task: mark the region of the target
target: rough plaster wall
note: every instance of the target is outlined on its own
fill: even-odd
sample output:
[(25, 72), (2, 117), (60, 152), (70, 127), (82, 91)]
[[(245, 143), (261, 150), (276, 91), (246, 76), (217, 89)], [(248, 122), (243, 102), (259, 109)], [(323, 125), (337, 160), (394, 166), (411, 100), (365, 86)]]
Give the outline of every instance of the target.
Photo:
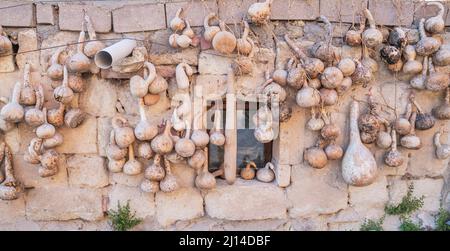
[[(349, 187), (344, 183), (340, 173), (340, 161), (332, 161), (322, 170), (313, 169), (303, 162), (302, 155), (304, 149), (313, 144), (317, 136), (304, 128), (310, 112), (296, 107), (293, 100), (294, 92), (290, 93), (293, 116), (290, 121), (281, 125), (280, 137), (274, 144), (274, 157), (277, 164), (290, 172), (290, 185), (285, 189), (273, 184), (238, 180), (232, 187), (219, 180), (217, 188), (211, 191), (200, 191), (194, 187), (195, 171), (184, 165), (175, 165), (173, 169), (183, 188), (173, 193), (144, 194), (138, 188), (142, 175), (132, 177), (121, 174), (110, 174), (107, 170), (104, 150), (109, 134), (111, 118), (117, 111), (115, 106), (119, 103), (132, 123), (138, 122), (137, 102), (130, 97), (128, 80), (103, 80), (98, 76), (87, 76), (88, 88), (80, 97), (80, 107), (90, 115), (83, 125), (75, 129), (58, 129), (64, 135), (65, 143), (57, 149), (63, 156), (59, 173), (51, 178), (39, 178), (36, 166), (24, 162), (23, 154), (33, 134), (32, 129), (22, 123), (4, 136), (14, 152), (14, 161), (17, 177), (26, 187), (18, 200), (8, 202), (0, 200), (0, 230), (110, 230), (104, 212), (116, 206), (118, 201), (130, 200), (131, 206), (144, 221), (136, 230), (325, 230), (357, 230), (365, 218), (377, 218), (382, 217), (385, 203), (400, 201), (410, 183), (415, 184), (415, 194), (426, 196), (424, 208), (414, 216), (416, 220), (422, 219), (426, 225), (430, 225), (429, 216), (435, 214), (440, 206), (450, 208), (448, 160), (440, 161), (434, 158), (432, 136), (441, 125), (448, 126), (448, 122), (439, 121), (432, 130), (417, 132), (424, 144), (420, 151), (400, 150), (407, 161), (399, 168), (388, 168), (381, 161), (384, 151), (370, 147), (378, 161), (381, 175), (374, 184), (363, 188)], [(263, 29), (251, 26), (256, 41), (261, 48), (256, 55), (257, 68), (253, 77), (238, 78), (238, 87), (252, 90), (256, 84), (262, 83), (264, 70), (282, 66), (291, 53), (281, 37), (286, 33), (303, 45), (310, 45), (323, 34), (322, 27), (314, 22), (300, 20), (313, 19), (321, 13), (327, 14), (325, 4), (339, 4), (339, 0), (298, 0), (292, 2), (289, 19), (297, 21), (275, 21), (270, 24), (279, 40), (277, 58), (273, 40)], [(20, 32), (20, 48), (38, 48), (62, 44), (77, 40), (77, 31), (60, 31), (61, 21), (65, 26), (64, 30), (77, 30), (79, 25), (76, 16), (80, 9), (65, 7), (64, 3), (58, 7), (35, 6), (37, 13), (26, 11), (22, 16), (32, 15), (29, 23), (5, 25), (8, 32)], [(178, 51), (155, 44), (149, 46), (150, 58), (163, 71), (170, 72), (182, 58), (197, 68), (196, 84), (223, 88), (224, 70), (230, 62), (197, 49)], [(104, 11), (92, 11), (101, 24), (99, 38), (121, 37), (121, 34), (111, 32), (116, 29), (114, 18), (125, 18), (122, 22), (131, 22), (126, 35), (165, 43), (171, 32), (161, 27), (150, 27), (150, 21), (138, 26), (126, 18), (130, 16), (115, 17), (115, 10), (125, 8), (132, 9), (143, 1), (89, 3), (86, 7)], [(380, 61), (380, 68), (373, 85), (376, 100), (382, 102), (381, 93), (389, 105), (399, 107), (399, 112), (403, 113), (407, 95), (408, 83), (405, 77), (400, 75), (397, 80)], [(20, 69), (26, 59), (33, 61), (32, 81), (40, 81), (46, 88), (46, 106), (51, 108), (56, 105), (52, 100), (52, 83), (44, 74), (49, 56), (54, 50), (46, 50), (15, 59)], [(348, 143), (348, 110), (352, 95), (363, 100), (368, 89), (356, 87), (341, 98), (339, 104), (333, 107), (333, 118), (344, 133), (337, 141), (345, 148)], [(253, 0), (234, 0), (227, 4), (219, 1), (206, 1), (208, 11), (218, 11), (219, 15), (230, 22), (239, 21), (243, 11)], [(162, 96), (161, 100), (147, 111), (150, 119), (156, 123), (171, 113), (169, 97)], [(0, 95), (9, 97), (14, 83), (21, 78), (22, 71), (18, 69), (13, 72), (0, 74)], [(417, 92), (417, 101), (428, 111), (442, 100), (442, 94)], [(337, 46), (350, 23), (336, 23), (334, 36)], [(398, 218), (388, 216), (385, 221), (385, 229), (396, 230), (399, 224)], [(359, 58), (359, 49), (342, 46), (342, 54)], [(376, 13), (381, 0), (361, 1)], [(280, 19), (280, 2), (275, 0), (273, 19)], [(174, 94), (175, 82), (171, 79), (168, 95)], [(386, 25), (396, 25), (395, 21), (380, 18)], [(167, 13), (172, 7), (171, 2), (162, 6)], [(349, 22), (347, 13), (341, 14), (343, 22)], [(450, 43), (449, 33), (445, 33), (445, 42)], [(55, 16), (50, 19), (39, 11)], [(198, 6), (205, 7), (205, 2), (197, 2)], [(203, 19), (203, 14), (197, 17), (193, 14), (192, 18)], [(449, 73), (450, 69), (439, 69)]]

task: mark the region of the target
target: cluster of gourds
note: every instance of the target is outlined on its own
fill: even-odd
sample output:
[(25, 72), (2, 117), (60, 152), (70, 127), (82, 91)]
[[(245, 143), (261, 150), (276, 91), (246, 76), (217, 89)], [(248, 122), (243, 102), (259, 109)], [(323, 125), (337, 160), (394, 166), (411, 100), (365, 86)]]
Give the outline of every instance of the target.
[[(195, 34), (193, 30), (190, 25), (189, 20), (184, 20), (181, 16), (181, 12), (182, 14), (183, 10), (181, 7), (180, 9), (178, 9), (175, 16), (170, 22), (170, 27), (171, 29), (174, 33), (169, 36), (169, 44), (174, 48), (187, 48), (192, 45), (194, 45), (193, 40), (195, 38)], [(181, 31), (181, 34), (176, 33)]]

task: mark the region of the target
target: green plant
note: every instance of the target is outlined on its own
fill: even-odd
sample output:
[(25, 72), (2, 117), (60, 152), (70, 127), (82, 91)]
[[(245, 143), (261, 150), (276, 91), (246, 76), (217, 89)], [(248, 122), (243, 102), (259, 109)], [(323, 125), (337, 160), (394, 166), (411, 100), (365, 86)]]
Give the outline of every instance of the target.
[(108, 218), (110, 218), (110, 223), (115, 231), (126, 231), (131, 229), (142, 222), (142, 219), (135, 216), (135, 212), (132, 213), (130, 208), (129, 201), (126, 202), (128, 203), (124, 206), (122, 206), (119, 201), (118, 204), (117, 210), (109, 210), (108, 213)]
[(361, 226), (360, 231), (384, 231), (382, 227), (382, 225), (384, 221), (384, 217), (383, 217), (378, 220), (366, 219), (362, 225)]
[(401, 217), (401, 223), (400, 228), (399, 226), (400, 231), (423, 231), (423, 228), (421, 224), (420, 223), (416, 224), (408, 217)]
[(440, 208), (439, 213), (437, 216), (436, 221), (436, 230), (439, 231), (450, 231), (450, 212), (449, 212), (442, 208)]
[(385, 212), (390, 215), (408, 215), (413, 212), (419, 209), (423, 206), (424, 202), (424, 195), (419, 198), (413, 196), (413, 192), (414, 188), (412, 184), (408, 187), (407, 195), (402, 198), (401, 202), (397, 205), (387, 205), (385, 208)]

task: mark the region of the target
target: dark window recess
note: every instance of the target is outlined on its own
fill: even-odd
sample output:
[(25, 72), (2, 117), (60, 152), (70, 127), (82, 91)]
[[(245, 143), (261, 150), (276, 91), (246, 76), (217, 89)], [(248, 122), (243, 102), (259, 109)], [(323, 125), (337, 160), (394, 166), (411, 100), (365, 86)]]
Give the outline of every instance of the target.
[[(258, 107), (258, 103), (238, 102), (237, 107), (237, 123), (238, 127), (237, 134), (237, 166), (244, 169), (246, 161), (254, 161), (258, 167), (263, 167), (265, 163), (271, 161), (272, 155), (272, 142), (264, 144), (257, 141), (254, 136), (254, 125), (252, 119), (253, 115), (255, 114)], [(223, 162), (224, 158), (224, 150), (223, 146), (216, 146), (209, 143), (209, 171), (211, 172), (217, 170)], [(214, 102), (208, 105), (208, 117), (213, 118), (215, 109)], [(222, 114), (222, 128), (225, 128), (225, 110), (221, 108)], [(212, 128), (213, 124), (212, 120), (208, 120), (208, 128)], [(225, 99), (223, 102), (224, 108), (225, 106)]]

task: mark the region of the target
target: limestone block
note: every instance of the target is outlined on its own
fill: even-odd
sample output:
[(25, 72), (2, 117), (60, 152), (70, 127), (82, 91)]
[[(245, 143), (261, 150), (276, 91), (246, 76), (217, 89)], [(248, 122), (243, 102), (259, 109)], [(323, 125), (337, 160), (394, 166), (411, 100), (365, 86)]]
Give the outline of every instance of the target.
[(240, 23), (243, 18), (247, 17), (247, 11), (250, 5), (258, 1), (254, 0), (219, 0), (218, 2), (218, 6), (219, 10), (218, 11), (220, 20), (221, 20), (228, 24)]
[(53, 5), (49, 4), (40, 3), (36, 3), (36, 13), (37, 23), (40, 24), (47, 24), (54, 25), (55, 23), (55, 13)]
[(203, 206), (203, 199), (198, 189), (192, 188), (182, 188), (170, 193), (158, 192), (155, 197), (156, 203), (156, 217), (158, 221), (162, 226), (166, 226), (171, 224), (179, 220), (188, 220), (198, 218), (204, 215)]
[[(16, 62), (19, 68), (19, 69), (23, 69), (26, 62), (29, 62), (31, 65), (31, 71), (39, 71), (40, 67), (39, 62), (39, 51), (31, 52), (27, 51), (32, 51), (38, 49), (38, 42), (37, 38), (36, 29), (28, 29), (18, 33), (18, 38), (19, 48), (18, 53), (20, 53), (16, 55)], [(27, 52), (25, 53), (19, 54), (22, 52)]]
[[(186, 62), (188, 64), (192, 66), (198, 64), (198, 55), (200, 51), (199, 48), (188, 48), (181, 51), (170, 48), (166, 48), (165, 50), (159, 50), (156, 46), (152, 46), (149, 56), (149, 61), (156, 65), (171, 65), (178, 64), (182, 62)], [(168, 40), (168, 35), (166, 40), (163, 41), (164, 45)], [(155, 33), (155, 37), (156, 35), (158, 33)]]
[[(414, 177), (441, 177), (448, 168), (449, 159), (440, 160), (435, 157), (435, 147), (431, 146), (423, 146), (420, 150), (411, 152), (410, 162), (408, 166), (407, 173)], [(420, 136), (421, 141), (432, 140), (432, 138), (427, 138)], [(432, 135), (428, 136), (432, 137)]]
[(266, 220), (242, 221), (229, 221), (223, 222), (219, 225), (215, 226), (214, 230), (225, 231), (253, 231), (256, 229), (263, 231), (285, 231), (289, 230), (291, 224), (285, 219), (268, 219)]
[(291, 229), (295, 230), (296, 231), (324, 231), (328, 230), (327, 222), (326, 217), (322, 217), (321, 216), (317, 217), (301, 218), (292, 220), (292, 224)]
[(390, 215), (386, 215), (385, 220), (384, 218), (383, 224), (382, 226), (384, 231), (398, 231), (401, 224), (400, 218), (398, 216)]
[(119, 33), (132, 32), (155, 30), (162, 29), (166, 29), (165, 15), (164, 4), (139, 4), (137, 5), (126, 5), (123, 7), (113, 10), (112, 14), (113, 16), (113, 23), (114, 31)]
[(368, 186), (362, 187), (349, 186), (349, 199), (350, 205), (360, 211), (363, 211), (374, 208), (383, 208), (383, 209), (389, 198), (388, 194), (387, 185), (387, 180), (385, 176), (379, 176), (375, 182)]
[(203, 94), (206, 99), (210, 99), (212, 100), (219, 99), (223, 96), (224, 97), (226, 93), (226, 76), (224, 75), (198, 75), (196, 81), (196, 86), (200, 87), (200, 85), (202, 89), (201, 89)]
[(360, 21), (358, 14), (363, 12), (361, 11), (367, 8), (368, 0), (358, 0), (349, 2), (337, 0), (320, 0), (320, 14), (325, 16), (332, 22), (340, 22), (353, 23), (351, 22), (359, 23)]
[[(1, 9), (0, 10), (0, 24), (4, 27), (32, 27), (36, 26), (34, 18), (34, 7), (33, 3), (25, 4), (21, 4), (18, 6), (17, 2), (7, 1), (9, 2), (5, 2), (0, 4)], [(5, 8), (10, 6), (14, 6), (16, 7)]]
[(369, 5), (369, 9), (371, 12), (377, 25), (388, 25), (393, 26), (398, 25), (411, 26), (413, 19), (413, 15), (410, 13), (414, 13), (414, 2), (409, 0), (398, 1), (398, 6), (393, 2), (389, 0), (370, 0)]
[(301, 217), (307, 217), (322, 214), (329, 214), (334, 213), (347, 207), (348, 197), (347, 186), (343, 181), (340, 175), (338, 167), (329, 165), (323, 169), (314, 169), (304, 165), (294, 165), (292, 171), (292, 183), (287, 189), (287, 197), (291, 205), (289, 212), (290, 217), (296, 218)]
[(359, 231), (361, 226), (361, 222), (345, 222), (343, 223), (333, 223), (329, 224), (329, 231)]
[(414, 195), (418, 197), (424, 196), (424, 205), (421, 209), (421, 211), (433, 212), (437, 212), (439, 210), (441, 202), (441, 196), (444, 183), (443, 179), (438, 179), (424, 178), (426, 179), (414, 180), (412, 181), (414, 188)]
[(0, 212), (2, 212), (0, 215), (0, 227), (5, 224), (8, 223), (13, 223), (18, 220), (25, 217), (25, 203), (24, 196), (19, 196), (16, 200), (6, 201), (0, 201)]
[(6, 73), (13, 72), (15, 71), (15, 67), (14, 56), (12, 55), (7, 55), (9, 56), (4, 56), (0, 57), (0, 73)]
[(233, 57), (224, 57), (216, 52), (212, 50), (205, 50), (207, 51), (202, 51), (199, 56), (198, 62), (199, 74), (226, 75), (228, 68), (232, 66), (231, 65), (233, 61)]
[(254, 180), (250, 181), (246, 181), (239, 179), (231, 186), (227, 185), (225, 181), (218, 180), (217, 184), (217, 188), (207, 192), (205, 199), (205, 210), (210, 217), (222, 219), (235, 220), (246, 220), (277, 219), (281, 219), (286, 217), (286, 208), (287, 206), (285, 196), (283, 190), (271, 184), (262, 183)]
[(286, 1), (280, 0), (274, 0), (273, 2), (271, 14), (271, 20), (312, 20), (316, 19), (319, 15), (319, 9), (320, 5), (319, 0), (305, 1), (307, 0), (298, 0), (290, 1), (286, 5)]
[[(123, 173), (110, 173), (110, 180), (111, 184), (118, 184), (131, 187), (135, 187), (139, 188), (140, 185), (143, 179), (143, 173), (138, 175), (132, 175), (134, 176), (127, 175)], [(105, 160), (107, 164), (107, 162), (109, 160)]]
[(112, 129), (111, 120), (111, 118), (105, 117), (101, 118), (97, 118), (97, 126), (98, 127), (97, 132), (98, 148), (99, 152), (99, 156), (106, 157), (106, 148), (109, 143), (110, 133)]
[(291, 171), (292, 167), (291, 165), (281, 164), (276, 164), (275, 162), (275, 169), (274, 167), (275, 176), (275, 180), (276, 184), (280, 187), (286, 187), (290, 185), (291, 179)]
[(115, 107), (117, 100), (117, 94), (115, 89), (113, 85), (105, 80), (101, 79), (96, 76), (93, 76), (85, 80), (87, 89), (80, 95), (80, 108), (84, 111), (94, 116), (107, 117), (111, 117), (115, 115), (116, 111)]
[(81, 219), (90, 221), (102, 219), (103, 217), (102, 200), (102, 194), (100, 190), (73, 188), (65, 188), (54, 187), (50, 188), (37, 188), (30, 190), (27, 196), (26, 211), (26, 215), (28, 219), (39, 221), (60, 220), (62, 221), (76, 219)]
[[(59, 26), (60, 30), (79, 31), (81, 30), (81, 25), (83, 18), (83, 11), (84, 9), (91, 19), (95, 30), (97, 32), (103, 33), (111, 31), (111, 11), (103, 6), (98, 6), (81, 4), (63, 3), (58, 3), (59, 11)], [(134, 16), (132, 15), (126, 15), (129, 16)]]
[(122, 205), (126, 205), (128, 200), (130, 205), (131, 210), (136, 212), (136, 216), (143, 218), (155, 215), (156, 210), (155, 207), (155, 198), (154, 194), (142, 192), (139, 187), (130, 187), (122, 185), (114, 185), (109, 193), (109, 202), (108, 209), (117, 210), (118, 202)]
[(177, 177), (177, 181), (180, 186), (180, 187), (187, 188), (191, 188), (195, 186), (195, 179), (197, 175), (196, 171), (188, 165), (185, 163), (182, 163), (178, 164), (172, 164), (171, 168), (174, 175)]
[(63, 135), (64, 139), (64, 143), (55, 149), (60, 153), (65, 153), (86, 154), (97, 153), (97, 119), (91, 116), (87, 116), (85, 120), (81, 125), (76, 128), (68, 128), (64, 127), (59, 129), (59, 132)]
[(105, 165), (105, 161), (102, 157), (94, 155), (74, 155), (67, 159), (68, 174), (69, 178), (69, 185), (84, 188), (99, 188), (107, 186), (109, 182), (108, 174)]
[(203, 21), (205, 16), (212, 12), (217, 14), (218, 10), (217, 2), (213, 0), (195, 0), (192, 1), (169, 2), (165, 4), (166, 17), (166, 21), (168, 25), (172, 19), (179, 8), (183, 8), (183, 11), (181, 17), (189, 21), (191, 26), (203, 26)]

